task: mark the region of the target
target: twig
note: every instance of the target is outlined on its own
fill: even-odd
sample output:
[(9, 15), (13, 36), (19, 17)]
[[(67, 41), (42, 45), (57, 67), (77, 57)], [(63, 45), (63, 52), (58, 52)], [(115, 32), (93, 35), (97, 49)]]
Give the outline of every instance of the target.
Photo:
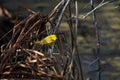
[[(64, 0), (64, 1), (61, 6), (56, 15), (58, 18), (58, 20), (56, 26), (55, 24), (55, 29), (54, 33), (57, 33), (57, 31), (62, 20), (64, 12), (70, 1), (70, 0), (65, 1), (67, 0)], [(58, 17), (58, 16), (59, 16), (60, 17)], [(54, 19), (55, 19), (55, 18), (54, 17)]]
[[(95, 57), (98, 58), (98, 72), (99, 70), (98, 75), (98, 80), (101, 80), (101, 70), (100, 59), (98, 55), (100, 54), (100, 35), (99, 28), (96, 16), (96, 12), (94, 10), (93, 13), (92, 13), (94, 25), (96, 29), (96, 36), (97, 40), (96, 47), (96, 53)], [(94, 4), (93, 0), (90, 0), (91, 6), (93, 10), (94, 8)], [(101, 2), (102, 3), (104, 0)]]
[(75, 17), (76, 15), (75, 24), (75, 46), (78, 57), (79, 61), (80, 72), (81, 76), (81, 80), (84, 80), (83, 74), (81, 61), (80, 58), (78, 51), (77, 42), (77, 37), (78, 25), (78, 4), (77, 0), (75, 0)]
[(85, 18), (96, 10), (104, 5), (105, 5), (113, 1), (114, 0), (107, 1), (103, 3), (104, 0), (98, 5), (98, 6), (94, 8), (89, 12), (85, 15), (84, 15), (81, 17), (79, 18), (85, 19)]

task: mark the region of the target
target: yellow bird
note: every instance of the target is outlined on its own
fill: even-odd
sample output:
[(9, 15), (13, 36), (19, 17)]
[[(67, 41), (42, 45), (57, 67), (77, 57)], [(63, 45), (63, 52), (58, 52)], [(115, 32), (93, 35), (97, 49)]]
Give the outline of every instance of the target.
[(54, 43), (56, 42), (57, 38), (58, 37), (54, 34), (53, 34), (46, 36), (46, 37), (39, 41), (35, 41), (35, 44), (39, 44), (43, 45), (50, 46)]

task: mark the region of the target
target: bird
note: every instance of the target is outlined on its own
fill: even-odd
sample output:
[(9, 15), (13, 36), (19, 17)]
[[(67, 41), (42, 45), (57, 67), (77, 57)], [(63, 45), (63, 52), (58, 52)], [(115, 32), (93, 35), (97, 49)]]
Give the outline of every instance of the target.
[(46, 46), (50, 46), (56, 42), (57, 38), (58, 37), (54, 34), (51, 34), (47, 36), (41, 40), (35, 41), (35, 44), (46, 45)]

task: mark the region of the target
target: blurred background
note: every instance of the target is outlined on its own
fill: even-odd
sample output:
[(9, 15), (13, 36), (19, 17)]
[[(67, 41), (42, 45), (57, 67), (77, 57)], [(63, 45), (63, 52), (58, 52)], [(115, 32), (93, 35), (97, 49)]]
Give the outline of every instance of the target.
[[(120, 80), (120, 39), (120, 14), (119, 16), (120, 10), (120, 0), (114, 0), (114, 1), (103, 6), (96, 10), (97, 19), (100, 31), (100, 39), (101, 43), (100, 50), (100, 56), (102, 67), (102, 72), (103, 70), (102, 77), (103, 75), (103, 80)], [(96, 45), (96, 41), (97, 41), (95, 33), (96, 33), (92, 18), (92, 15), (88, 15), (85, 19), (81, 18), (81, 17), (91, 11), (91, 7), (90, 2), (89, 0), (80, 0), (78, 4), (79, 6), (79, 14), (78, 33), (78, 37), (77, 44), (78, 42), (78, 47), (81, 57), (83, 65), (83, 67), (85, 75), (89, 75), (91, 74), (87, 72), (91, 69), (89, 62), (90, 64), (93, 60), (94, 62), (93, 55), (95, 53)], [(19, 7), (29, 8), (33, 10), (34, 11), (38, 11), (43, 14), (45, 15), (49, 14), (52, 10), (61, 0), (0, 0), (0, 38), (11, 29), (13, 25), (13, 21), (9, 21), (8, 18), (12, 18), (12, 17), (7, 11), (5, 16), (2, 11), (3, 7), (9, 11), (10, 11), (14, 18), (15, 15), (20, 14), (19, 16), (22, 16), (23, 18), (29, 13), (25, 13), (27, 12)], [(63, 22), (60, 27), (61, 31), (65, 33), (66, 35), (70, 35), (68, 33), (69, 29), (68, 24), (65, 22)], [(9, 39), (11, 35), (10, 33), (5, 39), (1, 40), (0, 44), (7, 42)], [(96, 6), (103, 0), (95, 0), (95, 6)], [(106, 1), (108, 0), (104, 0)]]

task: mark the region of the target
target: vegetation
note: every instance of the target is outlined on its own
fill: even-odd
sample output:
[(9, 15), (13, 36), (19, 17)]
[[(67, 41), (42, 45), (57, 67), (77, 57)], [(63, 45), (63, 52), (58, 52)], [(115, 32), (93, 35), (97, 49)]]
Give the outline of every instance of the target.
[[(118, 14), (119, 11), (115, 10), (116, 6), (112, 6), (109, 4), (115, 4), (120, 1), (115, 1), (111, 0), (107, 1), (102, 0), (101, 2), (90, 0), (90, 2), (82, 2), (75, 0), (57, 0), (59, 1), (54, 0), (55, 4), (49, 8), (48, 4), (44, 4), (44, 5), (40, 3), (34, 5), (33, 9), (37, 6), (42, 12), (35, 11), (29, 8), (30, 7), (26, 8), (22, 6), (20, 8), (22, 12), (14, 16), (11, 12), (2, 6), (1, 11), (2, 9), (4, 15), (8, 18), (4, 20), (10, 21), (11, 27), (6, 34), (3, 31), (3, 24), (1, 28), (1, 33), (5, 35), (1, 36), (0, 34), (0, 40), (4, 43), (1, 43), (0, 60), (0, 79), (25, 79), (56, 80), (105, 80), (111, 80), (106, 76), (112, 75), (117, 77), (113, 80), (118, 80), (117, 75), (118, 77), (119, 73), (108, 74), (111, 72), (109, 72), (105, 69), (112, 70), (117, 66), (116, 70), (119, 70), (119, 56), (116, 52), (116, 56), (113, 62), (110, 55), (115, 55), (113, 51), (109, 51), (114, 49), (119, 52), (120, 45), (116, 45), (120, 42), (116, 39), (119, 39), (118, 34), (119, 36), (119, 24), (112, 21), (120, 21), (114, 13), (107, 14), (105, 10), (114, 10)], [(50, 44), (49, 46), (39, 44), (35, 44), (37, 40), (41, 40), (46, 42), (46, 38), (47, 38), (51, 35), (49, 34), (53, 34), (57, 36), (57, 41), (56, 38), (54, 44)], [(106, 4), (111, 6), (107, 7), (104, 7)], [(107, 69), (105, 66), (103, 65), (107, 65)], [(101, 16), (104, 17), (105, 18), (101, 18)], [(109, 59), (104, 59), (107, 57)], [(107, 63), (110, 62), (110, 65)], [(78, 6), (81, 4), (82, 6)], [(115, 44), (115, 46), (111, 46)], [(7, 30), (7, 28), (4, 29)], [(40, 1), (43, 2), (45, 1)]]

